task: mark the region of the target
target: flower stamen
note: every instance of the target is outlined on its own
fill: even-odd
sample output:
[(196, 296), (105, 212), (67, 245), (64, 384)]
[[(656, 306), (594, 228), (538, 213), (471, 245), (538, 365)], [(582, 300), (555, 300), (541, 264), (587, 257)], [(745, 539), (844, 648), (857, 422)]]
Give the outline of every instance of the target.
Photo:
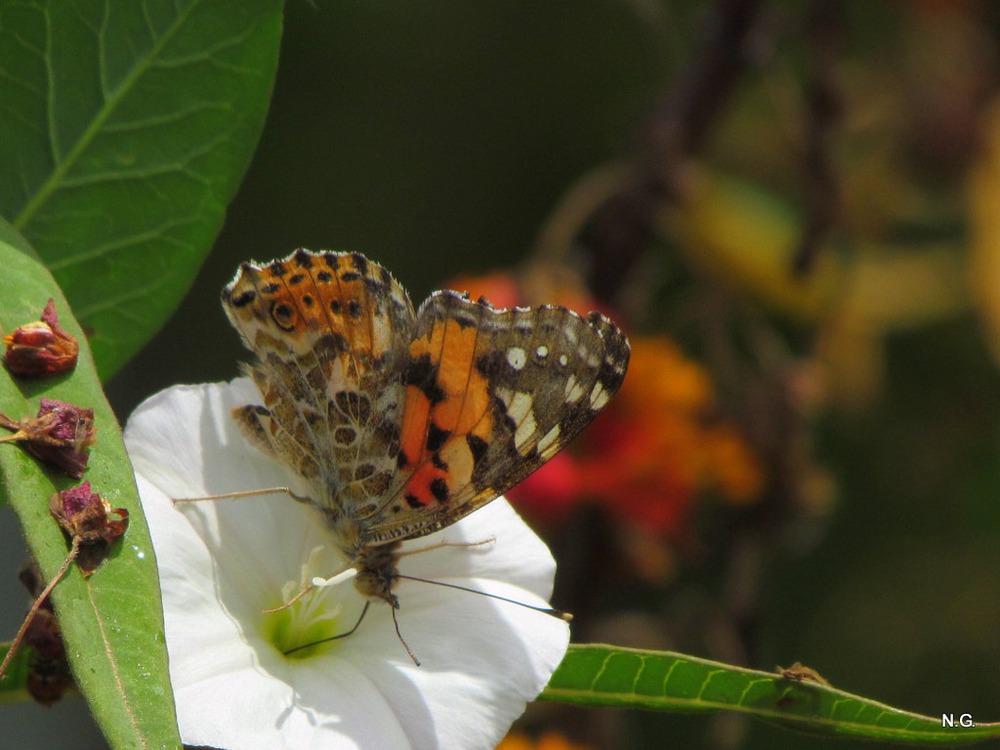
[[(302, 566), (299, 581), (287, 581), (282, 587), (283, 605), (261, 612), (266, 618), (264, 628), (270, 642), (284, 655), (299, 654), (294, 658), (303, 658), (315, 652), (302, 653), (308, 648), (336, 639), (339, 619), (344, 609), (344, 602), (338, 588), (340, 584), (353, 578), (357, 572), (352, 568), (348, 568), (327, 579), (315, 575), (324, 558), (324, 547), (315, 547)], [(349, 632), (354, 631), (360, 623), (360, 619)]]

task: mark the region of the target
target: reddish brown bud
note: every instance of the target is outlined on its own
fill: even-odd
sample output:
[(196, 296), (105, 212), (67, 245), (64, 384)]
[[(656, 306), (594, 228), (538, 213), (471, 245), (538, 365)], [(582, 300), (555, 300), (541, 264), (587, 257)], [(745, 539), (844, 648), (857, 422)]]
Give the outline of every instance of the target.
[[(50, 501), (50, 511), (62, 528), (81, 549), (76, 561), (84, 576), (92, 574), (106, 555), (108, 544), (122, 537), (128, 526), (128, 512), (125, 508), (112, 509), (109, 503), (97, 493), (92, 492), (90, 482), (84, 482), (79, 486), (54, 494)], [(112, 515), (118, 515), (118, 520), (111, 520)]]
[(79, 349), (78, 341), (61, 327), (55, 309), (54, 301), (49, 299), (40, 320), (20, 326), (10, 334), (3, 337), (7, 349), (5, 359), (6, 367), (12, 374), (25, 377), (40, 378), (49, 377), (69, 372), (75, 367)]
[(0, 439), (0, 441), (20, 441), (23, 448), (36, 458), (59, 467), (71, 477), (80, 478), (87, 467), (88, 457), (86, 449), (95, 442), (94, 414), (93, 409), (80, 407), (67, 403), (43, 397), (36, 417), (14, 421), (0, 413), (0, 427), (14, 431), (13, 435)]

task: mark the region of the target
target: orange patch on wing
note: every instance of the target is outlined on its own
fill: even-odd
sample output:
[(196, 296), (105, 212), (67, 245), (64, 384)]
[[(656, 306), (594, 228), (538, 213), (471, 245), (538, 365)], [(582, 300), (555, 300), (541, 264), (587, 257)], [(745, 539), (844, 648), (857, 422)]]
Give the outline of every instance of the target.
[[(371, 320), (374, 313), (372, 296), (368, 293), (363, 277), (345, 281), (342, 277), (346, 269), (342, 268), (338, 271), (318, 265), (310, 269), (312, 284), (320, 297), (320, 304), (316, 306), (317, 327), (331, 330), (344, 336), (349, 341), (352, 348), (364, 351), (373, 350), (372, 331), (367, 322)], [(321, 282), (318, 277), (319, 272), (333, 273), (334, 278), (328, 282)], [(365, 325), (357, 325), (353, 318), (363, 321), (367, 321)], [(352, 317), (351, 308), (355, 306), (358, 312)]]
[(406, 465), (416, 465), (424, 453), (426, 434), (431, 412), (431, 404), (426, 396), (417, 386), (407, 386), (405, 396), (400, 448), (406, 457)]
[(411, 344), (410, 353), (415, 358), (428, 354), (438, 366), (438, 386), (444, 395), (444, 400), (434, 405), (432, 417), (439, 427), (455, 434), (466, 434), (472, 431), (487, 413), (489, 402), (488, 382), (474, 366), (478, 331), (475, 327), (464, 327), (452, 320), (447, 320), (441, 325), (435, 326), (429, 339), (418, 339)]
[(436, 327), (435, 335), (429, 343), (429, 349), (432, 353), (438, 348), (441, 358), (439, 365), (439, 384), (446, 395), (446, 400), (434, 406), (434, 417), (439, 426), (452, 432), (464, 434), (470, 431), (485, 411), (488, 403), (487, 383), (474, 366), (474, 360), (478, 331), (473, 327), (462, 328), (456, 321), (447, 321), (442, 328), (440, 338)]
[[(429, 337), (417, 339), (410, 345), (410, 355), (415, 359), (428, 355), (437, 366), (437, 386), (443, 399), (432, 405), (427, 395), (417, 386), (407, 386), (403, 415), (401, 448), (407, 460), (406, 465), (417, 468), (406, 484), (404, 494), (426, 505), (436, 502), (443, 486), (449, 492), (471, 482), (475, 459), (465, 437), (471, 433), (485, 441), (489, 441), (493, 424), (490, 409), (489, 384), (474, 365), (478, 332), (475, 327), (464, 327), (450, 319), (433, 328)], [(427, 442), (431, 423), (450, 434), (437, 452), (446, 469), (434, 464)]]
[[(374, 301), (365, 284), (365, 277), (343, 257), (336, 268), (330, 266), (320, 257), (316, 257), (311, 268), (300, 268), (292, 258), (281, 264), (283, 272), (277, 273), (269, 266), (259, 270), (254, 283), (258, 290), (273, 287), (275, 291), (264, 294), (270, 302), (269, 313), (286, 335), (298, 340), (309, 334), (328, 330), (343, 335), (354, 350), (371, 350), (373, 346), (371, 325), (358, 325), (358, 321), (371, 321), (374, 311)], [(344, 274), (351, 274), (358, 277), (345, 279)]]
[(432, 489), (435, 481), (444, 481), (447, 486), (448, 473), (436, 467), (431, 462), (427, 462), (418, 467), (406, 484), (403, 493), (405, 499), (412, 505), (412, 498), (416, 498), (422, 506), (432, 505), (437, 500)]

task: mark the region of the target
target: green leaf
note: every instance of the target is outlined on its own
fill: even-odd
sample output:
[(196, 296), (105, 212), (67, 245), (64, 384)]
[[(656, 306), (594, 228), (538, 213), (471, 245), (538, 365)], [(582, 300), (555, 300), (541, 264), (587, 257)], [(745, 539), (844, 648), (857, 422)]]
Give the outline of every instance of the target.
[[(80, 358), (73, 373), (45, 380), (16, 379), (0, 367), (0, 411), (15, 419), (36, 415), (41, 395), (94, 409), (97, 432), (85, 478), (114, 507), (125, 507), (131, 515), (126, 536), (112, 546), (110, 556), (88, 580), (73, 566), (51, 595), (75, 679), (113, 749), (180, 747), (169, 680), (158, 581), (153, 550), (117, 421), (104, 395), (85, 339), (55, 281), (22, 239), (8, 226), (0, 222), (0, 328), (5, 332), (38, 318), (49, 297), (54, 299), (61, 324), (80, 341)], [(17, 513), (24, 535), (47, 581), (51, 579), (68, 554), (68, 542), (47, 508), (51, 494), (77, 484), (57, 470), (45, 468), (13, 443), (0, 444), (0, 495)]]
[(942, 718), (925, 716), (901, 710), (812, 681), (789, 679), (778, 674), (746, 669), (671, 652), (646, 651), (594, 644), (573, 644), (543, 693), (541, 698), (591, 706), (611, 706), (687, 713), (726, 710), (741, 712), (798, 730), (822, 734), (892, 741), (915, 745), (957, 745), (1000, 737), (1000, 723), (984, 723), (971, 727), (942, 727)]
[[(30, 696), (25, 687), (29, 670), (29, 649), (21, 647), (8, 665), (4, 680), (0, 680), (0, 705), (31, 700)], [(4, 659), (11, 644), (4, 643), (0, 645), (0, 660)]]
[(159, 328), (180, 301), (213, 242), (259, 138), (274, 80), (281, 27), (281, 0), (148, 0), (133, 2), (23, 0), (0, 5), (0, 175), (0, 212), (28, 239), (54, 275), (88, 334), (101, 377), (108, 378)]

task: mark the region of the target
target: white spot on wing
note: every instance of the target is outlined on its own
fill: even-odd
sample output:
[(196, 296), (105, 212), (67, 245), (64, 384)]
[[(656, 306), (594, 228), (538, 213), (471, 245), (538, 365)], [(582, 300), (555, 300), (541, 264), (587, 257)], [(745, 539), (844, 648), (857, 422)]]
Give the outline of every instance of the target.
[(519, 448), (534, 434), (537, 428), (532, 410), (533, 398), (531, 394), (522, 392), (514, 392), (507, 406), (507, 413), (517, 426), (514, 438), (515, 446)]
[(518, 371), (522, 369), (526, 363), (526, 354), (524, 349), (519, 347), (512, 347), (508, 349), (506, 354), (508, 363), (514, 370)]
[(591, 407), (595, 410), (600, 410), (609, 402), (609, 396), (602, 383), (599, 380), (594, 386), (590, 394), (590, 401)]
[(556, 425), (540, 439), (537, 447), (540, 455), (544, 458), (548, 458), (550, 454), (548, 450), (556, 444), (560, 434), (560, 429), (558, 425)]
[(526, 416), (530, 414), (533, 401), (532, 394), (521, 392), (516, 392), (512, 393), (508, 390), (507, 392), (509, 400), (505, 401), (508, 415), (517, 423), (520, 423)]
[(519, 449), (535, 434), (537, 427), (533, 414), (529, 408), (523, 420), (519, 423), (514, 437), (515, 447)]
[(584, 393), (584, 389), (578, 381), (575, 376), (571, 374), (566, 381), (564, 393), (565, 400), (570, 403), (575, 403), (583, 397)]
[(546, 358), (548, 354), (548, 347), (544, 345), (540, 345), (536, 351), (536, 355), (540, 358)]

